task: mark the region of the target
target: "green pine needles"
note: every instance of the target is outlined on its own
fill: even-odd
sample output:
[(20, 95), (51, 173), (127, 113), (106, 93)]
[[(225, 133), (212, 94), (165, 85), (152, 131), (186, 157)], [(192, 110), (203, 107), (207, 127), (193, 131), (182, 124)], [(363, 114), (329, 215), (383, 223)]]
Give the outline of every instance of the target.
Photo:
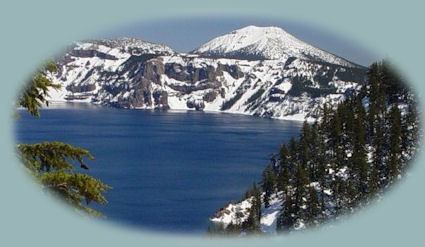
[(48, 105), (49, 103), (46, 98), (50, 89), (58, 89), (62, 86), (55, 84), (47, 78), (47, 73), (53, 73), (57, 71), (56, 66), (54, 62), (48, 62), (43, 68), (36, 72), (30, 82), (26, 84), (21, 93), (18, 99), (18, 105), (27, 109), (30, 114), (34, 116), (40, 116), (39, 108), (44, 104)]
[[(39, 181), (41, 185), (71, 205), (78, 211), (86, 213), (96, 216), (102, 216), (104, 215), (100, 212), (88, 207), (91, 202), (102, 204), (108, 203), (103, 194), (112, 188), (105, 184), (98, 179), (83, 173), (76, 172), (75, 164), (79, 164), (80, 169), (90, 169), (84, 162), (84, 159), (94, 159), (94, 157), (88, 150), (65, 143), (61, 142), (43, 142), (32, 144), (18, 144), (16, 149), (20, 160), (31, 174)], [(24, 88), (18, 100), (18, 105), (27, 109), (30, 114), (39, 118), (40, 114), (39, 108), (44, 104), (48, 105), (47, 96), (50, 89), (58, 89), (61, 85), (55, 84), (48, 79), (47, 74), (57, 71), (54, 62), (50, 62), (45, 65), (43, 69), (37, 72), (32, 79)]]

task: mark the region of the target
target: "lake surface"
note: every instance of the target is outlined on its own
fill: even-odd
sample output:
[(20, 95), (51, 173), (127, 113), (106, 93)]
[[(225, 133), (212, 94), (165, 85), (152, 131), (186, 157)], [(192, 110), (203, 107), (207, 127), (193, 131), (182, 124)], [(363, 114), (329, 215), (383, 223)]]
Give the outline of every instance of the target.
[(302, 122), (265, 119), (242, 115), (188, 111), (181, 112), (115, 109), (84, 104), (56, 104), (41, 111), (41, 118), (35, 118), (20, 110), (21, 118), (15, 120), (16, 143), (34, 143), (44, 141), (62, 141), (87, 149), (95, 156), (95, 160), (85, 162), (91, 167), (88, 173), (113, 187), (106, 195), (109, 204), (99, 206), (91, 205), (105, 214), (108, 221), (136, 226), (151, 230), (174, 232), (204, 233), (209, 223), (208, 218), (229, 201), (240, 199), (253, 182), (260, 180), (262, 171), (268, 163), (272, 152), (277, 152), (280, 145), (289, 141), (292, 136), (297, 137), (301, 126)]

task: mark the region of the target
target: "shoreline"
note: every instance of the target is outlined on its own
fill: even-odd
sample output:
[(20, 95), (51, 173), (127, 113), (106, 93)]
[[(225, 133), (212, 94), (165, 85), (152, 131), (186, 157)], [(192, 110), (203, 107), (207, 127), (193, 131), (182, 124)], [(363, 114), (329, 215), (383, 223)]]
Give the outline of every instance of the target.
[[(69, 107), (54, 107), (54, 105), (58, 106), (59, 105), (73, 104), (80, 105), (85, 105), (95, 107), (103, 107), (119, 109), (132, 110), (136, 110), (159, 111), (182, 112), (202, 112), (210, 114), (229, 114), (249, 116), (260, 119), (267, 119), (285, 121), (293, 121), (302, 122), (306, 121), (311, 124), (317, 120), (313, 118), (308, 118), (306, 119), (301, 116), (292, 115), (283, 117), (266, 117), (256, 116), (252, 114), (242, 112), (232, 111), (208, 110), (185, 109), (181, 108), (173, 109), (144, 108), (122, 108), (105, 105), (98, 104), (86, 101), (71, 101), (53, 100), (49, 100), (49, 106), (44, 105), (40, 108), (44, 110), (55, 109), (66, 109)], [(26, 110), (22, 107), (18, 107), (14, 109), (21, 110)]]

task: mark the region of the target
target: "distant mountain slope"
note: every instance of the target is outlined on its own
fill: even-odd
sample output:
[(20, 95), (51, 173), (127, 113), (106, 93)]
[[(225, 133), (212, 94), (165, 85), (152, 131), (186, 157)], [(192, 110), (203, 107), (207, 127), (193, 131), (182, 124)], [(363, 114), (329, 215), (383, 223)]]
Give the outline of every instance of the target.
[(276, 59), (285, 60), (291, 57), (295, 57), (303, 59), (308, 59), (331, 63), (351, 67), (356, 65), (344, 59), (310, 45), (296, 38), (281, 28), (277, 27), (266, 27), (248, 26), (215, 38), (198, 48), (193, 53), (199, 54), (207, 56), (241, 58), (260, 59)]
[[(312, 120), (316, 118), (324, 101), (334, 105), (343, 99), (344, 95), (359, 89), (365, 78), (366, 69), (318, 49), (296, 39), (279, 28), (259, 28), (250, 26), (235, 32), (239, 35), (244, 32), (247, 37), (240, 37), (241, 43), (232, 44), (228, 38), (220, 38), (209, 45), (205, 45), (194, 52), (200, 54), (189, 54), (177, 53), (167, 46), (129, 38), (90, 40), (75, 43), (61, 56), (57, 59), (58, 72), (51, 75), (52, 80), (63, 85), (62, 91), (52, 92), (51, 99), (58, 101), (81, 101), (123, 108), (154, 109), (174, 109), (185, 110), (190, 109), (227, 112), (285, 119)], [(244, 50), (244, 56), (260, 56), (264, 58), (218, 58), (236, 51), (240, 52)], [(216, 56), (212, 56), (210, 51), (217, 51)]]

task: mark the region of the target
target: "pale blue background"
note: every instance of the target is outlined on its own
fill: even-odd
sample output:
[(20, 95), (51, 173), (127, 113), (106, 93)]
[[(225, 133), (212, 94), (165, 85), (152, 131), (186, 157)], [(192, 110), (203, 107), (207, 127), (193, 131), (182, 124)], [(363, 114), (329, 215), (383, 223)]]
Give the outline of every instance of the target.
[(217, 17), (211, 16), (201, 18), (188, 16), (188, 17), (167, 18), (163, 20), (158, 20), (139, 22), (112, 29), (98, 35), (99, 38), (112, 37), (133, 37), (168, 45), (177, 52), (189, 52), (214, 38), (240, 28), (251, 25), (262, 26), (276, 26), (281, 27), (294, 36), (310, 44), (347, 59), (353, 62), (366, 66), (370, 65), (374, 61), (383, 57), (375, 53), (362, 47), (359, 43), (353, 42), (349, 39), (323, 29), (282, 18), (252, 17), (241, 17), (221, 16)]
[(408, 178), (376, 205), (353, 216), (333, 227), (309, 233), (263, 239), (235, 240), (210, 240), (197, 237), (183, 237), (153, 234), (81, 218), (49, 199), (24, 175), (13, 155), (13, 141), (11, 119), (13, 102), (18, 88), (32, 70), (44, 59), (50, 56), (72, 41), (90, 37), (96, 32), (101, 32), (133, 22), (174, 17), (233, 16), (237, 15), (273, 18), (283, 18), (313, 25), (347, 37), (391, 58), (409, 78), (418, 93), (423, 94), (425, 87), (423, 82), (424, 62), (423, 5), (418, 1), (300, 1), (208, 1), (84, 1), (80, 0), (66, 1), (17, 1), (1, 2), (0, 9), (0, 37), (1, 105), (1, 145), (2, 169), (0, 173), (0, 246), (171, 246), (197, 246), (201, 244), (207, 246), (257, 246), (261, 245), (278, 246), (292, 245), (297, 246), (418, 246), (423, 243), (424, 223), (425, 217), (423, 189), (425, 185), (423, 164), (425, 160), (422, 148)]

